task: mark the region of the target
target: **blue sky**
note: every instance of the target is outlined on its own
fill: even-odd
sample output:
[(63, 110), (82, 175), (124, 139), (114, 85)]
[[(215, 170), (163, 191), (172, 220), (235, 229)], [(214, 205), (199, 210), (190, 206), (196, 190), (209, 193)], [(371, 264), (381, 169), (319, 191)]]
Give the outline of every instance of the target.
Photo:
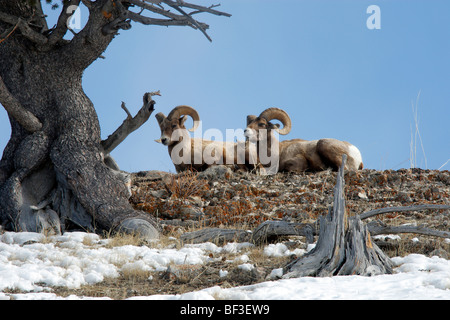
[[(154, 142), (161, 134), (154, 115), (158, 112), (168, 113), (177, 105), (186, 104), (198, 109), (203, 129), (216, 128), (222, 131), (246, 127), (246, 115), (259, 113), (269, 107), (280, 107), (290, 114), (293, 125), (292, 131), (281, 139), (301, 138), (306, 139), (333, 138), (349, 141), (361, 150), (365, 167), (378, 170), (407, 168), (411, 166), (411, 130), (415, 132), (412, 103), (418, 107), (418, 125), (424, 153), (417, 135), (415, 165), (422, 168), (450, 170), (450, 146), (450, 32), (449, 23), (450, 1), (442, 0), (351, 1), (293, 0), (221, 0), (221, 10), (233, 14), (231, 18), (199, 14), (198, 19), (210, 25), (211, 44), (200, 32), (187, 27), (163, 27), (134, 24), (131, 30), (121, 31), (103, 55), (107, 58), (97, 60), (85, 72), (83, 80), (84, 89), (96, 107), (104, 139), (114, 131), (127, 116), (119, 106), (123, 100), (133, 115), (140, 109), (144, 92), (161, 90), (162, 96), (157, 98), (156, 110), (147, 123), (127, 138), (112, 154), (122, 169), (129, 171), (152, 170), (175, 171), (165, 146)], [(381, 12), (381, 29), (369, 30), (365, 22), (371, 15), (365, 12), (369, 5), (378, 5)], [(5, 110), (0, 109), (0, 149), (4, 148), (11, 134)], [(191, 0), (200, 4), (212, 4), (216, 1)]]

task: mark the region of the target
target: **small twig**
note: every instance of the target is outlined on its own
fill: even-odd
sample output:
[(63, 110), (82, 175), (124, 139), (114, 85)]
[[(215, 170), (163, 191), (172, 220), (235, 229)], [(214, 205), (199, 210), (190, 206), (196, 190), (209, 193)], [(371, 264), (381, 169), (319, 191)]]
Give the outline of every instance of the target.
[(22, 19), (6, 13), (0, 11), (0, 20), (11, 25), (17, 25), (23, 36), (36, 43), (42, 45), (47, 43), (48, 41), (47, 37), (46, 37), (40, 33), (35, 31), (31, 28), (27, 22)]
[(179, 12), (184, 16), (188, 19), (187, 20), (200, 30), (211, 43), (212, 41), (212, 40), (206, 32), (205, 28), (199, 24), (199, 23), (183, 10), (178, 6), (182, 4), (180, 3), (179, 3), (176, 5), (170, 3), (170, 1), (164, 1), (165, 3), (173, 8)]
[(130, 119), (132, 119), (132, 116), (129, 111), (126, 107), (125, 103), (122, 101), (121, 107), (127, 114), (127, 120)]
[(440, 170), (450, 161), (450, 157), (443, 165), (438, 168), (438, 170)]
[[(178, 4), (180, 5), (187, 8), (198, 10), (204, 12), (210, 13), (215, 15), (222, 16), (231, 17), (231, 14), (228, 14), (228, 13), (216, 10), (213, 10), (212, 8), (220, 6), (220, 4), (215, 5), (208, 7), (206, 7), (189, 3), (187, 3), (183, 1), (182, 4)], [(169, 0), (166, 0), (162, 2), (169, 4), (170, 2), (172, 5), (176, 4)]]
[[(159, 0), (127, 0), (127, 2), (142, 9), (139, 13), (127, 10), (121, 14), (121, 16), (106, 25), (101, 29), (104, 34), (116, 33), (118, 29), (124, 28), (121, 23), (127, 19), (147, 25), (151, 25), (172, 26), (176, 25), (183, 26), (189, 26), (202, 32), (209, 41), (213, 41), (205, 31), (209, 28), (208, 24), (200, 22), (194, 19), (192, 15), (200, 13), (208, 13), (220, 16), (225, 16), (230, 17), (230, 14), (212, 9), (220, 5), (212, 5), (208, 7), (187, 3), (183, 1)], [(168, 18), (169, 19), (160, 19), (141, 15), (143, 14), (144, 9)], [(177, 14), (172, 12), (164, 8), (162, 4), (172, 8), (181, 14)], [(181, 8), (193, 9), (193, 11), (187, 12)], [(128, 23), (124, 25), (128, 28)]]
[(1, 43), (7, 39), (17, 28), (19, 25), (19, 20), (12, 29), (5, 37), (0, 39), (0, 43)]

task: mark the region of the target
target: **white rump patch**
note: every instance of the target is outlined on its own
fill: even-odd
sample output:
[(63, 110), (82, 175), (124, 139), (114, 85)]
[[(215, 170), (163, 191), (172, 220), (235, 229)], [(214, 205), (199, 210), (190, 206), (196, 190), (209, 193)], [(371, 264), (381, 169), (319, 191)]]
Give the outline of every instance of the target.
[(359, 150), (356, 146), (352, 145), (350, 145), (349, 148), (349, 156), (354, 159), (354, 162), (356, 166), (356, 168), (360, 168), (359, 167), (362, 162), (362, 158), (361, 154)]

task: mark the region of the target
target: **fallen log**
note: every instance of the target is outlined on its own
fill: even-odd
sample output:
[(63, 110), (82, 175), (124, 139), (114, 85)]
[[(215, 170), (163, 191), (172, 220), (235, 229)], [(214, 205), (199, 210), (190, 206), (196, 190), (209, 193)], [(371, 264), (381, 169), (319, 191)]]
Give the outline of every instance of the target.
[(266, 244), (264, 243), (276, 242), (279, 238), (289, 236), (305, 236), (307, 243), (314, 243), (315, 228), (315, 224), (299, 223), (291, 223), (284, 221), (268, 221), (270, 220), (264, 222), (254, 229), (252, 236), (251, 242), (257, 245)]
[(249, 232), (244, 230), (232, 229), (210, 228), (206, 228), (196, 231), (188, 232), (181, 235), (180, 240), (184, 243), (194, 243), (192, 244), (207, 242), (212, 242), (216, 244), (222, 244), (225, 242), (248, 242), (251, 236)]

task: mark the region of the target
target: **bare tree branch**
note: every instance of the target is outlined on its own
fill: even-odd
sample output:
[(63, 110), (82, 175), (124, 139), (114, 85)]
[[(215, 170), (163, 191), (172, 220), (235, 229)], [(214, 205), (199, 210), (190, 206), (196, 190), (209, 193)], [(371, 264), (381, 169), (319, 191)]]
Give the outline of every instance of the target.
[(206, 28), (203, 27), (194, 19), (183, 10), (179, 7), (180, 3), (175, 4), (170, 1), (165, 1), (167, 4), (179, 12), (184, 16), (185, 16), (190, 23), (194, 26), (198, 28), (205, 36), (211, 43), (212, 40), (206, 32)]
[(193, 4), (187, 3), (183, 1), (178, 1), (176, 2), (168, 0), (164, 0), (166, 1), (161, 1), (168, 4), (169, 5), (178, 6), (182, 6), (188, 8), (197, 10), (196, 13), (199, 12), (204, 12), (216, 15), (223, 16), (231, 17), (231, 14), (230, 14), (216, 10), (211, 9), (219, 6), (221, 5), (213, 5), (209, 7), (206, 7)]
[(25, 109), (9, 91), (4, 83), (2, 78), (0, 76), (0, 102), (6, 110), (10, 116), (11, 116), (22, 126), (29, 132), (34, 132), (40, 130), (42, 127), (42, 125), (38, 118), (29, 111)]
[(73, 13), (74, 12), (68, 12), (68, 8), (71, 6), (77, 6), (80, 4), (80, 0), (75, 0), (71, 1), (63, 1), (63, 7), (58, 19), (57, 23), (55, 27), (50, 34), (48, 40), (49, 38), (49, 46), (53, 45), (61, 40), (67, 32), (68, 28), (67, 22), (70, 17)]
[(122, 107), (127, 114), (127, 118), (123, 122), (119, 128), (105, 140), (101, 142), (105, 155), (110, 153), (131, 133), (136, 130), (146, 122), (154, 110), (154, 106), (155, 102), (152, 98), (152, 96), (156, 95), (160, 96), (160, 91), (155, 91), (157, 92), (146, 93), (143, 98), (143, 107), (140, 109), (135, 117), (132, 117), (130, 113), (122, 101)]
[[(207, 13), (222, 16), (230, 17), (230, 14), (213, 9), (219, 6), (219, 4), (212, 5), (208, 7), (189, 3), (179, 0), (174, 1), (170, 0), (120, 0), (116, 1), (104, 1), (105, 6), (111, 7), (115, 12), (113, 19), (102, 27), (101, 30), (104, 35), (115, 34), (120, 29), (126, 30), (131, 28), (130, 20), (147, 25), (172, 26), (189, 26), (202, 32), (209, 41), (212, 41), (210, 37), (205, 31), (209, 28), (208, 24), (196, 20), (191, 16), (201, 13)], [(67, 22), (72, 13), (67, 10), (72, 5), (78, 6), (81, 1), (90, 11), (99, 7), (98, 1), (82, 0), (73, 0), (69, 1), (63, 1), (63, 7), (58, 19), (56, 26), (50, 31), (46, 30), (46, 23), (39, 1), (37, 15), (31, 19), (39, 18), (45, 25), (41, 28), (40, 32), (36, 31), (38, 26), (32, 21), (26, 21), (21, 18), (0, 11), (0, 20), (9, 24), (18, 29), (22, 35), (40, 46), (40, 50), (48, 50), (63, 39), (68, 30)], [(138, 7), (143, 10), (139, 13), (128, 10), (130, 5)], [(157, 14), (168, 19), (147, 16), (143, 15), (144, 12)], [(169, 11), (170, 8), (178, 12), (179, 14)], [(104, 14), (112, 14), (109, 11)]]
[[(128, 18), (136, 22), (146, 25), (172, 26), (187, 26), (188, 24), (186, 20), (187, 19), (162, 19), (152, 18), (140, 15), (140, 14), (132, 12), (130, 12), (130, 11), (126, 13), (127, 17)], [(208, 29), (210, 27), (206, 24), (202, 23), (197, 23), (204, 29)], [(195, 25), (190, 27), (192, 27), (196, 29)]]
[(28, 22), (27, 22), (22, 19), (6, 13), (0, 11), (0, 20), (14, 26), (17, 25), (23, 36), (36, 43), (42, 45), (47, 43), (48, 41), (47, 37), (46, 37), (40, 33), (35, 31), (29, 26)]
[[(198, 21), (191, 17), (192, 15), (204, 12), (216, 15), (230, 17), (231, 15), (227, 13), (212, 9), (219, 5), (214, 5), (207, 7), (197, 5), (184, 2), (185, 1), (155, 0), (150, 1), (134, 0), (124, 0), (123, 3), (127, 3), (138, 7), (149, 12), (161, 15), (169, 19), (165, 19), (155, 18), (142, 15), (142, 12), (138, 13), (131, 11), (127, 9), (123, 10), (119, 8), (122, 11), (119, 17), (106, 25), (102, 29), (103, 34), (109, 34), (117, 32), (118, 29), (131, 28), (127, 20), (129, 19), (133, 21), (148, 25), (173, 26), (173, 25), (184, 26), (189, 26), (201, 31), (209, 41), (213, 41), (205, 31), (210, 27), (206, 24)], [(179, 12), (180, 14), (173, 13), (170, 10), (164, 9), (163, 4)], [(186, 12), (183, 8), (192, 9), (196, 11)]]
[(42, 1), (35, 1), (34, 8), (33, 18), (30, 21), (30, 25), (40, 28), (40, 32), (43, 32), (48, 30), (48, 26), (46, 18), (46, 16), (43, 11), (42, 6)]
[[(171, 19), (178, 19), (180, 16), (171, 12), (167, 10), (166, 10), (161, 6), (158, 7), (152, 4), (146, 3), (149, 1), (144, 2), (140, 0), (128, 0), (128, 2), (143, 9), (150, 11), (154, 13), (162, 15), (167, 17)], [(162, 2), (158, 0), (158, 4)]]

